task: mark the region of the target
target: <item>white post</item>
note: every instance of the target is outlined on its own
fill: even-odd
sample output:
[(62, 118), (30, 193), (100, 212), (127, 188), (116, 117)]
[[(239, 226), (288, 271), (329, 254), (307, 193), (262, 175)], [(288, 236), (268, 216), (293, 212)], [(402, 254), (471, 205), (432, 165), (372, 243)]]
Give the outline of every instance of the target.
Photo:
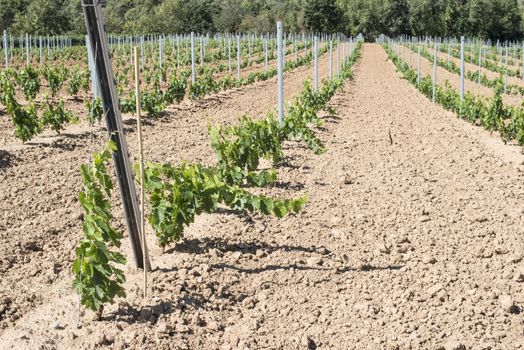
[(293, 44), (295, 57), (295, 61), (299, 60), (298, 59), (298, 57), (297, 42), (296, 35), (294, 35), (293, 38)]
[(229, 75), (231, 75), (232, 71), (231, 51), (231, 36), (229, 36), (228, 39), (228, 61)]
[(268, 68), (268, 39), (266, 36), (265, 43), (265, 69), (267, 72)]
[(481, 80), (481, 72), (482, 56), (482, 47), (479, 47), (479, 53), (478, 70), (478, 84), (480, 84)]
[(29, 51), (29, 37), (27, 33), (26, 34), (26, 64), (28, 65), (30, 64)]
[(433, 82), (432, 99), (434, 103), (436, 99), (436, 88), (437, 70), (437, 44), (435, 41), (434, 46), (434, 58), (433, 77)]
[(177, 71), (178, 71), (180, 64), (180, 38), (178, 34), (176, 37), (176, 46), (177, 64)]
[(241, 78), (241, 38), (239, 33), (237, 36), (237, 80), (240, 80)]
[(332, 63), (333, 58), (332, 45), (332, 40), (330, 40), (330, 56), (329, 68), (330, 80), (334, 79), (333, 78), (333, 61)]
[(314, 91), (317, 92), (318, 88), (318, 39), (315, 35), (314, 40)]
[(460, 96), (461, 102), (464, 98), (464, 77), (465, 73), (464, 62), (464, 40), (465, 40), (464, 36), (461, 36), (461, 54), (460, 73)]
[(400, 43), (401, 57), (402, 66), (403, 68), (405, 63), (404, 54), (404, 48), (403, 43), (401, 38)]
[(448, 50), (447, 61), (448, 67), (450, 66), (450, 62), (451, 50), (451, 45), (452, 44), (448, 43)]
[(341, 52), (340, 45), (341, 47), (340, 39), (337, 46), (338, 54), (338, 59), (337, 64), (338, 62), (338, 68), (337, 77), (340, 78), (341, 64)]
[(408, 61), (409, 59), (408, 63), (409, 61), (408, 66), (410, 70), (412, 66), (411, 53), (411, 45), (408, 45), (408, 58), (409, 56)]
[(8, 60), (9, 62), (8, 56), (8, 52), (7, 37), (6, 30), (4, 30), (3, 35), (3, 41), (5, 57), (5, 68), (8, 68), (9, 65)]
[(160, 35), (159, 40), (159, 65), (161, 69), (162, 67), (163, 54), (162, 45), (162, 38)]
[(345, 40), (341, 42), (342, 47), (343, 51), (342, 56), (342, 68), (343, 68), (346, 62), (346, 45)]
[(247, 60), (248, 64), (248, 68), (250, 66), (251, 52), (251, 34), (248, 34), (248, 62)]
[(420, 53), (421, 49), (420, 46), (416, 46), (418, 47), (418, 51), (417, 66), (417, 86), (421, 85), (420, 84)]
[(203, 54), (203, 37), (204, 36), (200, 35), (200, 65), (202, 68), (203, 64), (203, 59), (204, 61)]
[(42, 38), (43, 37), (39, 36), (39, 51), (40, 61), (40, 65), (44, 64), (43, 63), (42, 52)]
[(144, 39), (142, 35), (141, 40), (141, 67), (143, 73), (144, 71)]
[(282, 34), (283, 30), (281, 21), (277, 21), (277, 49), (278, 71), (278, 117), (280, 126), (284, 125), (283, 124), (283, 51)]
[(196, 79), (195, 62), (195, 43), (194, 32), (191, 32), (191, 38), (190, 36), (191, 46), (191, 58), (192, 76), (192, 83), (195, 83)]
[(505, 61), (505, 72), (504, 87), (504, 91), (505, 95), (507, 93), (507, 89), (508, 73), (508, 47), (506, 44)]

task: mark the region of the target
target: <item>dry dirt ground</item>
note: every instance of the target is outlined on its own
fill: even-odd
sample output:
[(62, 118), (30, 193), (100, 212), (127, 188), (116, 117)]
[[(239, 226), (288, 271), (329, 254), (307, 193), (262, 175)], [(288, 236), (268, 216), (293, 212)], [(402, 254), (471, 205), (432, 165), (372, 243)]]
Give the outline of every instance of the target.
[[(186, 232), (185, 240), (161, 254), (150, 235), (151, 259), (155, 269), (150, 275), (149, 298), (141, 298), (141, 273), (128, 264), (126, 289), (129, 297), (106, 309), (103, 321), (94, 321), (92, 312), (82, 312), (81, 329), (76, 327), (77, 296), (71, 291), (69, 266), (80, 232), (79, 207), (75, 198), (79, 188), (78, 164), (88, 159), (89, 152), (101, 148), (103, 136), (66, 138), (52, 144), (5, 153), (1, 166), (0, 269), (0, 349), (12, 349), (361, 349), (524, 349), (524, 158), (517, 147), (503, 145), (498, 138), (460, 120), (422, 96), (398, 75), (381, 46), (366, 44), (354, 78), (331, 101), (339, 114), (326, 117), (325, 130), (319, 131), (328, 151), (318, 157), (298, 143), (286, 143), (287, 164), (279, 168), (279, 184), (268, 193), (289, 197), (307, 193), (310, 200), (302, 213), (281, 220), (255, 215), (237, 215), (228, 211), (202, 216)], [(243, 113), (259, 115), (274, 106), (274, 80), (186, 107), (173, 108), (165, 119), (146, 124), (146, 157), (156, 161), (214, 161), (206, 136), (207, 122), (232, 122)], [(311, 72), (310, 68), (289, 74), (296, 90)], [(131, 129), (128, 137), (133, 155), (137, 138)], [(116, 223), (123, 228), (120, 208)], [(328, 72), (324, 60), (323, 77)], [(123, 250), (130, 254), (125, 240)]]

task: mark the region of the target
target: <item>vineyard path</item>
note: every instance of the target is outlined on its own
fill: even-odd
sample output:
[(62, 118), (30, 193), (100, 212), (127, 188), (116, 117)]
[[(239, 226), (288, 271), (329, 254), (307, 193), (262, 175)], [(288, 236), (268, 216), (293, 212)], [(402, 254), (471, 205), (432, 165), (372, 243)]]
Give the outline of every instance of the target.
[[(307, 192), (309, 200), (305, 212), (282, 219), (224, 213), (201, 216), (187, 231), (186, 240), (162, 255), (152, 247), (152, 260), (157, 269), (150, 275), (150, 298), (141, 301), (141, 273), (128, 271), (128, 303), (121, 303), (118, 314), (114, 305), (105, 311), (111, 316), (100, 322), (91, 321), (87, 312), (81, 329), (74, 328), (76, 296), (64, 287), (23, 316), (0, 335), (0, 343), (9, 348), (37, 348), (42, 345), (83, 349), (110, 343), (116, 348), (194, 349), (199, 348), (244, 348), (263, 349), (286, 348), (354, 349), (435, 348), (475, 348), (517, 348), (522, 345), (523, 319), (515, 311), (524, 307), (524, 287), (519, 273), (524, 267), (524, 158), (517, 147), (504, 145), (499, 138), (465, 122), (430, 101), (400, 76), (380, 45), (366, 44), (354, 78), (331, 100), (338, 116), (327, 116), (325, 128), (320, 134), (328, 151), (318, 156), (296, 143), (285, 143), (288, 164), (278, 169), (280, 185), (269, 193), (288, 197)], [(186, 155), (208, 161), (210, 155), (194, 132), (182, 140), (194, 142), (189, 150), (169, 141), (149, 150), (148, 157), (175, 161)], [(155, 128), (157, 139), (177, 130), (170, 124)], [(49, 326), (50, 314), (62, 325), (57, 330)], [(61, 276), (63, 287), (67, 277)]]

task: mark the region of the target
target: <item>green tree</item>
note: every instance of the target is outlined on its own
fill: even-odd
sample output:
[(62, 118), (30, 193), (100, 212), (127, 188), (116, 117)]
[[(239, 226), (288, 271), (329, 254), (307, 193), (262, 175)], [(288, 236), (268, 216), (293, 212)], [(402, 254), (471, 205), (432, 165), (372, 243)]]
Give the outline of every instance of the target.
[(420, 36), (424, 35), (433, 36), (442, 36), (446, 35), (445, 21), (442, 15), (445, 11), (446, 4), (444, 0), (411, 0), (409, 24), (410, 23), (411, 34)]
[(32, 0), (25, 11), (26, 12), (18, 12), (15, 16), (12, 26), (14, 31), (20, 33), (27, 33), (44, 35), (47, 34), (58, 34), (69, 31), (71, 29), (70, 18), (65, 10), (67, 4), (67, 0)]
[(334, 33), (340, 30), (342, 22), (342, 14), (340, 9), (336, 2), (331, 0), (308, 0), (305, 5), (304, 16), (304, 20), (305, 28), (310, 31), (317, 32)]
[(189, 0), (184, 2), (183, 32), (197, 32), (202, 33), (215, 31), (215, 27), (213, 19), (220, 12), (216, 1), (210, 0)]
[(225, 0), (219, 5), (220, 9), (214, 18), (214, 24), (217, 30), (223, 32), (234, 32), (238, 31), (242, 22), (243, 14), (243, 10), (241, 6), (241, 1), (237, 0)]

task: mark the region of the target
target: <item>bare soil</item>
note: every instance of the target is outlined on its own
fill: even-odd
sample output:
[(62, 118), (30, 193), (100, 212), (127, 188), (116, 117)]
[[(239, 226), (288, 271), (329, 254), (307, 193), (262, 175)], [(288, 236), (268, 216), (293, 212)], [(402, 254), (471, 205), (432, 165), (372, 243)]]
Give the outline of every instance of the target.
[[(524, 158), (517, 147), (503, 145), (497, 137), (460, 120), (421, 95), (398, 75), (381, 46), (366, 44), (354, 78), (331, 100), (338, 116), (325, 116), (326, 126), (320, 133), (328, 151), (318, 157), (298, 143), (286, 143), (287, 164), (279, 169), (279, 184), (267, 193), (289, 197), (307, 193), (309, 201), (304, 212), (284, 219), (235, 214), (225, 210), (213, 215), (203, 215), (186, 231), (186, 239), (162, 254), (149, 234), (153, 271), (150, 275), (149, 298), (142, 298), (142, 273), (133, 269), (131, 260), (126, 268), (128, 297), (105, 309), (103, 321), (92, 321), (93, 313), (82, 311), (81, 328), (76, 327), (77, 296), (71, 289), (69, 267), (80, 232), (79, 206), (75, 199), (81, 185), (77, 166), (103, 145), (102, 132), (59, 139), (50, 144), (4, 152), (0, 172), (0, 240), (0, 349), (379, 349), (522, 349), (524, 293)], [(204, 100), (187, 108), (174, 107), (164, 119), (150, 121), (145, 127), (146, 158), (156, 161), (214, 161), (205, 130), (208, 122), (233, 123), (243, 112), (259, 116), (275, 105), (273, 80)], [(286, 87), (296, 92), (312, 68), (290, 73)], [(131, 154), (136, 154), (134, 125), (128, 123)], [(124, 228), (121, 211), (118, 207), (116, 224)], [(127, 239), (122, 250), (130, 256)]]

